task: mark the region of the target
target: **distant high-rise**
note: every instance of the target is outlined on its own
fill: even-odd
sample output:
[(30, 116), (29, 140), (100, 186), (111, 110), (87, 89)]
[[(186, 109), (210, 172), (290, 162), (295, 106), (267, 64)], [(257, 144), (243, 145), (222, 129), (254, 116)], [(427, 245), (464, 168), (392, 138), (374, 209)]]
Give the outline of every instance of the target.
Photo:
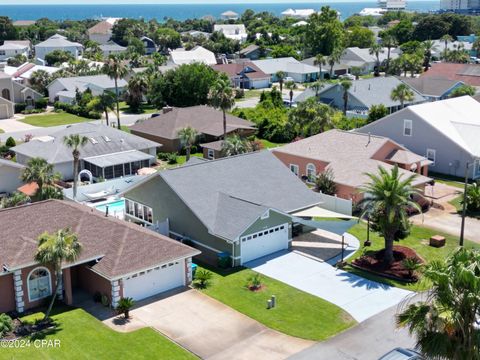
[(476, 11), (480, 10), (480, 0), (441, 0), (440, 5), (440, 9), (443, 10), (452, 11), (465, 12)]
[(378, 3), (381, 8), (389, 10), (404, 10), (406, 7), (406, 0), (378, 0)]

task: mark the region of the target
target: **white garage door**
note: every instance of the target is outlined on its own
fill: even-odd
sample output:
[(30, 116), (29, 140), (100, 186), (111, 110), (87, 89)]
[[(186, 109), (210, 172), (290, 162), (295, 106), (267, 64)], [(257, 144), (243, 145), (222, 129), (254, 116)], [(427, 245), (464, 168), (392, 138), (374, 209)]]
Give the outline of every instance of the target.
[(288, 234), (288, 224), (285, 224), (267, 229), (261, 232), (254, 233), (241, 238), (241, 255), (243, 264), (247, 262), (278, 251), (288, 248), (288, 243), (289, 239)]
[(132, 298), (135, 300), (140, 300), (177, 287), (184, 285), (184, 261), (177, 261), (157, 267), (153, 269), (139, 273), (123, 279), (123, 296)]

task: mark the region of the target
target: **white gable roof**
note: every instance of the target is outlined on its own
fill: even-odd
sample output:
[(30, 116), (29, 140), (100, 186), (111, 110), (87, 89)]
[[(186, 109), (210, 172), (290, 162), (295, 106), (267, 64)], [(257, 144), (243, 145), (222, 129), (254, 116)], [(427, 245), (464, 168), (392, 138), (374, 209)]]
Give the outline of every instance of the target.
[(171, 51), (170, 56), (171, 54), (171, 59), (173, 63), (179, 65), (186, 64), (190, 64), (194, 62), (198, 62), (203, 63), (209, 65), (213, 65), (217, 64), (216, 59), (214, 53), (200, 46), (198, 46), (189, 51), (182, 49), (178, 49)]

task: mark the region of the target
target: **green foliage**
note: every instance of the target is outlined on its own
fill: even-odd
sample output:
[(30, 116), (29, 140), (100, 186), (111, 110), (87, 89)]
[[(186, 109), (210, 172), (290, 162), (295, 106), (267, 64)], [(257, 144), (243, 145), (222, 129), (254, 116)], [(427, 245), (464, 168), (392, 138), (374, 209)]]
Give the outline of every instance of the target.
[(396, 25), (392, 28), (387, 31), (396, 39), (399, 44), (402, 44), (409, 41), (413, 39), (413, 33), (415, 28), (414, 27), (411, 21), (412, 20), (409, 20), (405, 19), (400, 21), (400, 23)]
[(35, 109), (43, 110), (47, 108), (48, 103), (48, 99), (46, 98), (40, 98), (36, 100), (35, 101)]
[(200, 269), (195, 272), (195, 283), (198, 288), (202, 289), (206, 289), (209, 285), (211, 278), (212, 280), (213, 275), (210, 271), (202, 269)]
[(249, 152), (251, 149), (250, 143), (245, 139), (241, 138), (238, 134), (233, 134), (235, 135), (227, 136), (222, 145), (222, 152), (224, 156), (232, 156)]
[(467, 84), (464, 84), (457, 88), (452, 91), (449, 97), (453, 98), (456, 97), (464, 96), (468, 95), (471, 96), (475, 95), (476, 91), (476, 90), (474, 87)]
[(409, 277), (412, 278), (415, 276), (415, 272), (420, 269), (422, 265), (421, 264), (420, 260), (416, 257), (409, 257), (411, 258), (407, 258), (402, 261), (402, 264), (405, 269), (409, 271)]
[(346, 37), (346, 47), (350, 47), (369, 48), (375, 43), (375, 37), (373, 32), (367, 28), (360, 26), (353, 26), (348, 29)]
[(334, 174), (332, 170), (333, 169), (328, 168), (324, 171), (319, 173), (316, 178), (315, 181), (315, 190), (324, 194), (329, 195), (335, 195), (336, 193), (336, 184), (334, 178)]
[(295, 135), (305, 137), (312, 136), (325, 131), (333, 127), (334, 119), (337, 115), (337, 112), (328, 105), (320, 103), (315, 98), (311, 98), (298, 104), (296, 108), (291, 109), (289, 116), (289, 124), (293, 130)]
[(68, 51), (60, 50), (57, 49), (45, 55), (45, 60), (49, 66), (58, 66), (62, 64), (63, 63), (68, 62), (72, 60), (74, 60), (74, 56), (69, 52)]
[[(480, 211), (480, 184), (479, 182), (475, 182), (467, 187), (466, 199), (466, 207), (469, 212), (476, 212)], [(461, 204), (463, 204), (463, 200), (462, 198)]]
[(388, 110), (385, 105), (381, 104), (379, 105), (372, 105), (369, 111), (367, 122), (370, 123), (382, 118), (388, 115)]
[(14, 192), (13, 194), (7, 197), (2, 198), (0, 202), (0, 209), (2, 209), (9, 208), (26, 204), (31, 202), (31, 198), (26, 195), (20, 192)]
[(141, 110), (141, 106), (143, 102), (143, 98), (147, 90), (148, 86), (148, 82), (146, 76), (143, 74), (136, 74), (130, 78), (128, 82), (128, 89), (126, 97), (126, 102), (130, 107), (131, 112), (137, 113)]
[(294, 47), (290, 45), (275, 45), (271, 47), (272, 52), (271, 50), (270, 56), (274, 58), (291, 57), (293, 57), (299, 59), (299, 55)]
[(0, 42), (2, 42), (5, 40), (10, 40), (17, 39), (17, 32), (10, 18), (6, 16), (0, 16)]
[(27, 163), (26, 168), (22, 171), (21, 176), (22, 181), (28, 183), (35, 182), (38, 186), (38, 190), (35, 196), (43, 199), (43, 195), (44, 188), (49, 186), (53, 186), (56, 180), (60, 179), (60, 175), (56, 173), (53, 165), (48, 163), (45, 159), (39, 157), (35, 157), (30, 159)]
[(337, 11), (327, 6), (322, 6), (320, 13), (315, 13), (310, 16), (308, 24), (305, 28), (305, 43), (308, 48), (308, 53), (313, 56), (320, 53), (328, 56), (337, 48), (343, 48), (345, 35), (343, 25), (338, 18)]
[(13, 137), (12, 138), (11, 136), (7, 138), (5, 145), (9, 148), (16, 146), (16, 143)]
[(251, 290), (257, 290), (261, 288), (262, 286), (262, 278), (260, 274), (255, 272), (254, 274), (247, 279), (247, 288)]
[(101, 297), (101, 304), (106, 307), (108, 307), (110, 305), (110, 301), (108, 296), (104, 294)]
[(153, 39), (160, 48), (160, 52), (167, 54), (169, 49), (175, 49), (181, 47), (181, 39), (180, 34), (176, 31), (172, 29), (168, 28), (161, 28), (156, 31)]
[(89, 109), (86, 105), (85, 103), (85, 106), (68, 104), (69, 103), (55, 102), (54, 107), (55, 111), (61, 110), (71, 114), (90, 119), (101, 119), (101, 114), (97, 111), (93, 109)]
[(26, 109), (27, 105), (26, 103), (15, 103), (14, 106), (14, 112), (16, 113), (20, 113)]
[(125, 297), (127, 298), (122, 297), (118, 302), (116, 309), (118, 312), (124, 314), (124, 316), (127, 320), (129, 317), (129, 313), (130, 309), (134, 306), (135, 302), (132, 297)]
[(12, 320), (7, 314), (3, 313), (1, 314), (0, 315), (0, 339), (9, 332), (13, 330), (13, 322)]
[(22, 54), (18, 54), (13, 57), (8, 59), (7, 61), (7, 65), (15, 67), (17, 67), (23, 64), (28, 60), (26, 56)]
[(271, 91), (262, 91), (261, 95), (260, 96), (260, 103), (265, 103), (269, 102), (275, 107), (281, 107), (283, 106), (283, 102), (282, 93), (274, 86)]
[(47, 72), (43, 70), (38, 70), (34, 72), (33, 72), (31, 76), (30, 83), (33, 89), (37, 91), (46, 96), (48, 96), (48, 86), (52, 81), (53, 80), (51, 75)]

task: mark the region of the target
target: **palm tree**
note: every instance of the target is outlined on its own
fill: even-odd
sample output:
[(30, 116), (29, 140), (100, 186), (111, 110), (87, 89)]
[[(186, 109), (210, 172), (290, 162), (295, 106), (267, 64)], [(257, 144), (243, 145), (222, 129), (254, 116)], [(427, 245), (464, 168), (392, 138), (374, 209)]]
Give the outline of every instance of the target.
[(48, 163), (45, 159), (39, 157), (35, 157), (30, 159), (27, 163), (26, 168), (22, 171), (21, 176), (21, 180), (27, 183), (35, 182), (38, 186), (37, 196), (39, 199), (43, 199), (44, 189), (47, 186), (52, 186), (60, 177), (58, 173), (56, 173), (53, 165)]
[(230, 85), (230, 80), (226, 74), (221, 74), (215, 82), (209, 94), (209, 99), (212, 106), (216, 108), (221, 110), (223, 114), (223, 139), (227, 138), (226, 137), (227, 129), (226, 112), (232, 108), (235, 104), (233, 91)]
[(128, 82), (128, 92), (127, 101), (130, 108), (132, 112), (136, 112), (140, 110), (140, 107), (143, 101), (143, 97), (148, 85), (146, 77), (142, 74), (135, 74)]
[(480, 251), (471, 249), (459, 248), (452, 253), (447, 259), (434, 261), (426, 266), (422, 275), (433, 285), (427, 296), (426, 300), (408, 305), (397, 317), (397, 324), (402, 327), (406, 327), (417, 340), (417, 347), (425, 357), (430, 359), (475, 360), (480, 359), (480, 329), (478, 325), (478, 318), (480, 306)]
[(290, 109), (292, 106), (293, 98), (293, 94), (294, 96), (293, 90), (297, 89), (297, 86), (295, 82), (293, 81), (289, 81), (285, 84), (286, 88), (289, 90), (289, 97), (290, 101), (289, 105)]
[(44, 319), (48, 318), (52, 309), (57, 293), (60, 292), (62, 281), (62, 265), (65, 263), (71, 263), (75, 261), (81, 253), (82, 247), (78, 240), (77, 235), (67, 228), (67, 229), (58, 230), (55, 234), (50, 234), (46, 232), (39, 236), (38, 241), (38, 248), (34, 258), (34, 260), (43, 265), (52, 268), (55, 273), (56, 283), (55, 290), (45, 315)]
[(424, 71), (428, 71), (430, 67), (430, 63), (432, 55), (432, 52), (436, 51), (437, 47), (435, 42), (431, 40), (427, 40), (423, 42), (424, 58)]
[(478, 57), (480, 54), (480, 38), (477, 38), (472, 45), (472, 50), (476, 52), (476, 54), (474, 54)]
[(352, 85), (352, 82), (349, 80), (342, 80), (340, 84), (343, 90), (344, 109), (343, 110), (344, 115), (346, 115), (348, 104), (348, 92)]
[(320, 90), (324, 87), (324, 85), (323, 81), (319, 80), (318, 80), (314, 82), (310, 85), (310, 88), (314, 89), (315, 93), (315, 96), (318, 97), (318, 94)]
[(407, 101), (413, 101), (414, 99), (414, 93), (406, 84), (402, 83), (393, 89), (390, 96), (393, 101), (399, 101), (400, 103), (401, 109), (405, 108), (404, 107), (404, 103)]
[(110, 91), (105, 91), (100, 95), (98, 97), (99, 100), (98, 105), (98, 110), (105, 113), (106, 123), (107, 126), (109, 126), (109, 111), (114, 111), (115, 107), (115, 102), (116, 102), (114, 93)]
[(73, 177), (74, 175), (73, 184), (73, 199), (76, 200), (77, 190), (77, 184), (78, 170), (80, 158), (80, 153), (79, 148), (85, 146), (88, 141), (87, 137), (77, 134), (71, 134), (63, 138), (64, 143), (68, 148), (72, 149), (73, 163)]
[(30, 79), (30, 84), (33, 89), (41, 93), (46, 96), (47, 94), (48, 96), (48, 90), (47, 88), (51, 81), (52, 81), (52, 77), (49, 73), (44, 70), (38, 70), (34, 72), (33, 72)]
[(398, 166), (395, 165), (390, 172), (380, 166), (378, 169), (378, 174), (369, 173), (365, 174), (369, 177), (370, 182), (360, 188), (363, 198), (359, 204), (362, 209), (362, 217), (368, 214), (375, 213), (379, 214), (378, 219), (378, 227), (385, 241), (384, 263), (388, 267), (393, 261), (393, 245), (398, 231), (402, 229), (404, 224), (408, 223), (407, 212), (407, 208), (412, 207), (420, 211), (418, 204), (411, 200), (412, 196), (419, 193), (419, 190), (415, 188), (412, 184), (417, 175), (414, 174), (404, 179), (402, 174), (400, 174)]
[(376, 58), (376, 65), (374, 73), (375, 76), (379, 76), (380, 66), (380, 54), (385, 52), (384, 51), (383, 46), (377, 43), (375, 43), (370, 47), (369, 52), (370, 55), (374, 55)]
[(330, 79), (333, 77), (333, 68), (335, 64), (335, 63), (339, 62), (342, 56), (344, 51), (343, 48), (337, 47), (333, 49), (332, 53), (328, 56), (327, 61), (330, 67), (329, 75)]
[(177, 134), (180, 140), (181, 144), (185, 147), (186, 151), (186, 161), (189, 161), (192, 147), (195, 143), (197, 138), (198, 133), (197, 130), (189, 126), (179, 130)]
[(451, 35), (447, 34), (445, 34), (439, 39), (444, 42), (444, 59), (448, 58), (447, 57), (448, 49), (448, 43), (453, 41), (453, 37)]
[(250, 147), (248, 143), (248, 142), (241, 138), (237, 133), (233, 135), (226, 138), (222, 145), (222, 151), (225, 157), (226, 156), (232, 156), (245, 153), (250, 151)]
[(389, 72), (389, 69), (391, 57), (391, 49), (397, 46), (397, 43), (395, 37), (389, 33), (384, 33), (384, 35), (382, 35), (382, 46), (386, 48), (387, 48), (387, 57), (385, 67), (385, 76), (387, 76)]
[(283, 88), (284, 80), (286, 76), (285, 72), (281, 71), (279, 71), (275, 73), (275, 77), (276, 77), (279, 83), (280, 88), (280, 92), (284, 91), (283, 90)]
[(327, 60), (324, 55), (323, 55), (319, 53), (315, 56), (314, 65), (319, 66), (319, 79), (323, 79), (322, 68), (322, 66), (327, 64)]
[(123, 61), (122, 57), (115, 55), (110, 55), (104, 64), (103, 68), (103, 72), (107, 75), (114, 80), (115, 84), (116, 106), (117, 124), (117, 128), (120, 129), (121, 127), (120, 121), (119, 100), (118, 80), (126, 76), (128, 72), (128, 70)]

